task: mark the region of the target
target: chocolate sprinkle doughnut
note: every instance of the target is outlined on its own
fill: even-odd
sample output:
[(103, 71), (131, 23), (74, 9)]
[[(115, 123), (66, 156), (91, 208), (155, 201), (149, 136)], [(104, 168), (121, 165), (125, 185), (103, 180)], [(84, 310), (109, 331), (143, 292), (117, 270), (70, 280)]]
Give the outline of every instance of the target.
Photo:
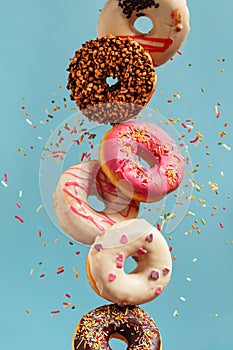
[(126, 18), (131, 18), (132, 14), (134, 11), (137, 12), (144, 10), (144, 9), (153, 7), (157, 8), (159, 7), (159, 3), (153, 0), (118, 0), (118, 6), (120, 6), (122, 8), (123, 12), (126, 16)]
[(115, 304), (105, 305), (91, 311), (82, 317), (75, 331), (73, 338), (73, 350), (112, 350), (108, 343), (113, 338), (117, 338), (126, 342), (128, 346), (127, 350), (158, 350), (162, 349), (162, 343), (159, 331), (154, 321), (145, 311), (138, 307), (133, 306), (131, 307), (121, 307)]
[[(81, 49), (77, 50), (74, 57), (70, 60), (68, 82), (67, 87), (71, 92), (70, 96), (72, 100), (75, 100), (82, 113), (91, 121), (97, 121), (100, 123), (118, 123), (134, 117), (146, 106), (155, 89), (157, 80), (152, 61), (149, 54), (135, 41), (129, 38), (121, 38), (110, 35), (94, 40), (90, 40), (83, 44)], [(110, 87), (107, 82), (107, 77), (117, 78), (117, 82)]]

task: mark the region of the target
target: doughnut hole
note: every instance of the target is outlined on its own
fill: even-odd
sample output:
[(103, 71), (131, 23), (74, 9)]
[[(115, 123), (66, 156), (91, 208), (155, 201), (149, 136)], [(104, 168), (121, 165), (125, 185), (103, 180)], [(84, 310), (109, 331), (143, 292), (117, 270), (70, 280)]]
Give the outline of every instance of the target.
[(139, 32), (143, 34), (148, 34), (152, 31), (153, 27), (153, 23), (151, 19), (143, 14), (135, 20), (134, 24), (134, 28)]
[(104, 201), (101, 200), (99, 196), (98, 198), (96, 195), (89, 195), (88, 198), (88, 203), (91, 208), (97, 212), (101, 212), (101, 211), (105, 210), (106, 206), (104, 202)]
[(154, 167), (159, 165), (159, 157), (155, 157), (147, 148), (144, 148), (138, 145), (135, 157), (136, 162), (137, 162), (142, 166), (149, 170), (150, 169)]
[(128, 257), (124, 262), (124, 272), (128, 274), (132, 273), (137, 267), (137, 263), (136, 262), (132, 256)]
[(121, 350), (126, 350), (128, 345), (128, 343), (126, 339), (119, 339), (120, 335), (116, 334), (113, 334), (111, 338), (108, 343), (111, 349), (114, 350), (114, 349)]

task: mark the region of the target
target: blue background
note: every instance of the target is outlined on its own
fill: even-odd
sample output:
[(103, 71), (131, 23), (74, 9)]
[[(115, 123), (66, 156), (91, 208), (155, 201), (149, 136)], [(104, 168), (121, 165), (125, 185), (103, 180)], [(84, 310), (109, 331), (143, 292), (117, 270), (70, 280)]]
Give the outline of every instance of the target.
[[(67, 76), (66, 71), (68, 60), (84, 41), (96, 37), (96, 27), (99, 11), (105, 2), (100, 0), (70, 1), (52, 0), (1, 2), (0, 21), (1, 44), (0, 87), (1, 104), (0, 153), (0, 181), (4, 180), (4, 172), (8, 175), (7, 188), (0, 183), (0, 258), (1, 266), (0, 349), (15, 348), (25, 350), (54, 349), (58, 350), (71, 349), (71, 338), (76, 325), (82, 314), (106, 302), (94, 293), (87, 282), (85, 272), (85, 258), (89, 248), (72, 243), (50, 221), (44, 208), (36, 212), (42, 201), (39, 186), (39, 168), (42, 149), (51, 134), (50, 129), (55, 129), (70, 113), (69, 109), (61, 108), (46, 126), (39, 122), (47, 119), (45, 110), (54, 108), (53, 99), (60, 105), (64, 104), (63, 97), (69, 98), (65, 88)], [(198, 185), (205, 185), (201, 192), (194, 191), (195, 198), (188, 209), (197, 215), (186, 216), (179, 227), (172, 234), (164, 236), (173, 248), (174, 269), (171, 281), (164, 294), (154, 301), (142, 306), (157, 322), (163, 338), (163, 350), (228, 350), (233, 348), (233, 305), (232, 301), (233, 289), (232, 265), (233, 261), (232, 208), (232, 170), (232, 153), (217, 142), (232, 146), (232, 99), (233, 83), (232, 21), (233, 3), (228, 0), (188, 1), (191, 15), (191, 32), (182, 50), (183, 56), (176, 55), (174, 60), (157, 69), (159, 80), (157, 90), (149, 104), (152, 109), (157, 109), (164, 116), (184, 121), (190, 118), (195, 122), (194, 129), (184, 140), (189, 147), (193, 164), (200, 164), (194, 178)], [(202, 144), (197, 147), (188, 141), (196, 136), (196, 130), (204, 135)], [(201, 235), (194, 230), (185, 236), (196, 218), (201, 229)], [(218, 196), (209, 188), (208, 181), (216, 182), (220, 188)], [(56, 268), (64, 264), (65, 272), (57, 276)], [(75, 309), (63, 307), (63, 302), (70, 302), (76, 305)], [(220, 118), (216, 118), (214, 106), (219, 102)], [(25, 112), (29, 113), (28, 117), (36, 128), (26, 122)], [(24, 224), (13, 218), (16, 214), (24, 219)], [(73, 266), (79, 271), (79, 278), (74, 277)], [(182, 94), (180, 99), (172, 97), (179, 90)], [(224, 130), (228, 133), (222, 139), (218, 133)], [(206, 208), (199, 202), (198, 198), (205, 199)], [(188, 133), (178, 124), (179, 133)], [(51, 310), (61, 310), (52, 318)], [(205, 218), (206, 226), (201, 223), (200, 218)], [(176, 309), (180, 316), (172, 316)], [(38, 230), (42, 231), (42, 237), (38, 237)], [(180, 300), (181, 295), (186, 298), (185, 302)], [(190, 277), (193, 281), (187, 282), (186, 277)], [(224, 223), (224, 228), (220, 228), (220, 222)], [(20, 189), (24, 195), (19, 198)], [(65, 293), (72, 295), (69, 300)], [(17, 201), (22, 208), (16, 207)], [(31, 268), (35, 272), (30, 275)]]

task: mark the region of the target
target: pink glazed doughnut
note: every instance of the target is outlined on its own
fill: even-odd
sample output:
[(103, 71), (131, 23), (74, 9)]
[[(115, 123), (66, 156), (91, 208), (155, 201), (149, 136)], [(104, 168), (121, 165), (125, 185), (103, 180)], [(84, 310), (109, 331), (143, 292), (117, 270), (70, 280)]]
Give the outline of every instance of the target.
[[(102, 172), (99, 162), (95, 160), (74, 165), (63, 173), (57, 185), (54, 195), (54, 204), (59, 224), (65, 232), (77, 241), (86, 244), (92, 244), (97, 236), (104, 233), (106, 229), (118, 222), (137, 217), (139, 210), (139, 203), (129, 199), (122, 194), (106, 177)], [(93, 195), (101, 199), (105, 205), (105, 209), (101, 211), (94, 210), (88, 203), (88, 197)]]
[[(177, 189), (183, 179), (184, 173), (184, 163), (179, 150), (173, 139), (165, 132), (160, 128), (154, 124), (145, 122), (135, 122), (122, 123), (116, 126), (106, 133), (100, 144), (99, 151), (99, 160), (102, 168), (108, 179), (128, 197), (141, 202), (155, 202), (160, 200), (169, 193)], [(143, 166), (137, 158), (147, 161), (148, 167)]]
[[(126, 1), (120, 0), (108, 0), (102, 10), (100, 14), (98, 25), (98, 36), (100, 37), (111, 34), (123, 37), (130, 37), (139, 42), (142, 47), (150, 53), (155, 66), (160, 66), (169, 60), (180, 48), (183, 44), (190, 30), (189, 23), (189, 11), (185, 0), (130, 0)], [(150, 18), (154, 27), (147, 33), (142, 33), (135, 28), (134, 24), (137, 19), (137, 18), (144, 16)]]

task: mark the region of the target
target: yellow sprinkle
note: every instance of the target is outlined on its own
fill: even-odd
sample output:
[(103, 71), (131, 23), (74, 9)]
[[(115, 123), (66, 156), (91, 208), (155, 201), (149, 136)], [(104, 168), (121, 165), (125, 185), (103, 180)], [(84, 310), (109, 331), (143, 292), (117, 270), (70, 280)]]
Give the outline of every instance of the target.
[(34, 269), (32, 268), (30, 271), (30, 275), (32, 275), (34, 273)]
[(196, 135), (200, 137), (201, 138), (203, 138), (203, 136), (200, 132), (196, 132)]
[(203, 225), (206, 225), (206, 223), (204, 219), (202, 218), (200, 219)]

